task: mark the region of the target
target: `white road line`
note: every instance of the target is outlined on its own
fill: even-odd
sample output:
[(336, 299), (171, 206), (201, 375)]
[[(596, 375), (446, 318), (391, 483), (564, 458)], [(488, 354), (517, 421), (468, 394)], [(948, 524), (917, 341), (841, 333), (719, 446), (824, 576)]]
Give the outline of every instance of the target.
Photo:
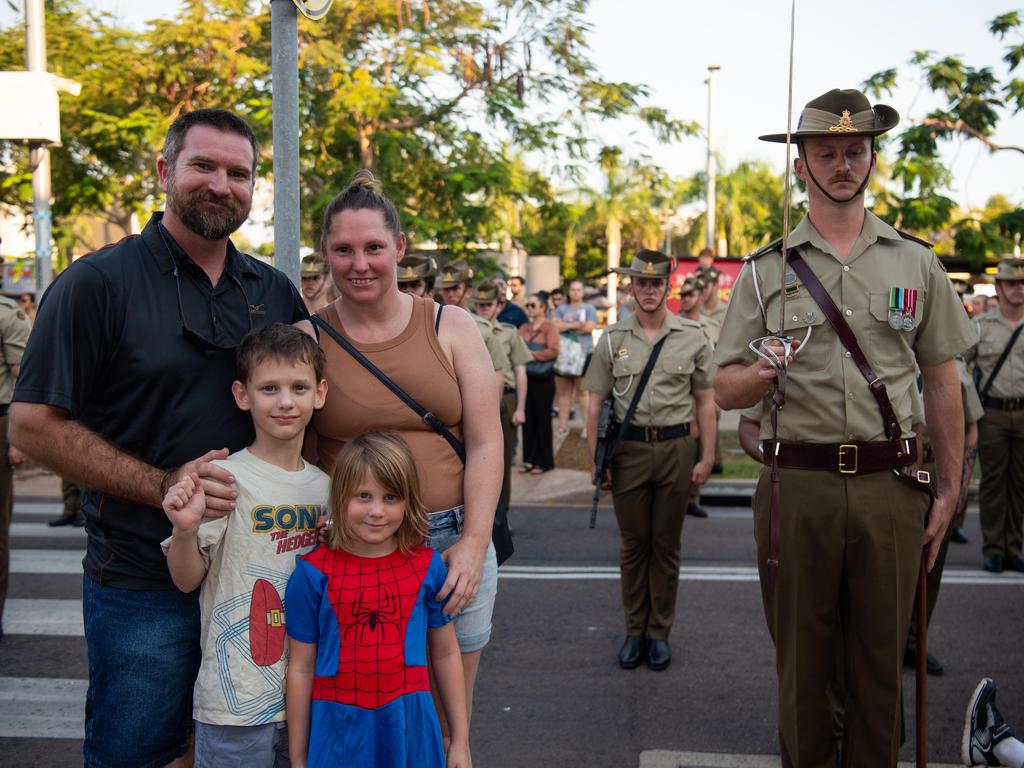
[(84, 709), (88, 681), (71, 679), (29, 678), (0, 678), (0, 738), (57, 738), (80, 739), (84, 738)]
[(4, 613), (4, 632), (13, 635), (37, 635), (84, 636), (81, 599), (7, 599)]
[(78, 539), (86, 539), (85, 528), (71, 526), (50, 527), (44, 522), (32, 523), (26, 522), (13, 522), (10, 527), (10, 535), (13, 538)]
[(82, 562), (85, 555), (85, 550), (49, 550), (27, 549), (12, 549), (11, 554), (10, 569), (12, 573), (45, 574), (82, 574)]
[[(639, 757), (639, 768), (777, 768), (781, 765), (780, 758), (774, 755), (760, 755), (690, 752), (676, 752), (660, 750), (644, 750)], [(952, 764), (941, 764), (929, 762), (930, 768), (962, 768)], [(900, 762), (897, 768), (912, 768), (916, 763)]]

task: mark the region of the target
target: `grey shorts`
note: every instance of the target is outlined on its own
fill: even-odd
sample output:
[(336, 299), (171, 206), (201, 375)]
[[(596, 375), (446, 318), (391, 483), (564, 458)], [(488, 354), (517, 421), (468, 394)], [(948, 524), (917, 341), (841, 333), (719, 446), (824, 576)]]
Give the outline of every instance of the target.
[(288, 750), (288, 741), (286, 723), (280, 722), (249, 726), (217, 725), (195, 721), (195, 755), (194, 768), (291, 768)]
[[(497, 590), (497, 563), (493, 543), (489, 543), (485, 557), (482, 577), (478, 592), (472, 603), (455, 616), (454, 623), (460, 651), (466, 653), (482, 650), (489, 641), (492, 627), (491, 623)], [(427, 545), (438, 552), (443, 552), (461, 538), (463, 528), (464, 508), (461, 506), (429, 514)]]

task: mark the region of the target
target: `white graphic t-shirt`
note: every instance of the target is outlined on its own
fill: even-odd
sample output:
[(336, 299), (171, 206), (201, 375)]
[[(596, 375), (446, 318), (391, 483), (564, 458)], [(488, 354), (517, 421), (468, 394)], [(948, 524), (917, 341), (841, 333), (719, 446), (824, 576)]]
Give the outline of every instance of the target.
[[(198, 536), (199, 549), (209, 568), (200, 592), (202, 661), (194, 692), (194, 719), (216, 725), (253, 725), (284, 721), (287, 648), (282, 597), (298, 555), (307, 553), (316, 545), (315, 521), (328, 511), (329, 477), (308, 462), (302, 470), (291, 472), (265, 462), (244, 449), (216, 463), (235, 475), (238, 494), (235, 510), (228, 516), (202, 522)], [(169, 539), (163, 542), (165, 553)]]

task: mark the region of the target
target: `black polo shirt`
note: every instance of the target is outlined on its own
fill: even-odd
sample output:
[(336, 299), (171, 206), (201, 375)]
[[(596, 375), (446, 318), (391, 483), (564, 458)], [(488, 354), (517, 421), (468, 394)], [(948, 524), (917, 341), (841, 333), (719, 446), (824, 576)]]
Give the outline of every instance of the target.
[[(43, 297), (22, 365), (13, 401), (54, 405), (120, 449), (162, 469), (173, 469), (211, 449), (228, 448), (233, 452), (250, 445), (255, 436), (249, 414), (238, 409), (229, 388), (235, 377), (234, 348), (249, 329), (277, 322), (292, 323), (308, 316), (299, 293), (283, 273), (229, 246), (226, 267), (216, 287), (159, 223), (162, 214), (155, 214), (142, 232), (75, 262), (56, 279)], [(117, 499), (86, 488), (82, 497), (88, 537), (85, 572), (100, 584), (131, 589), (174, 589), (159, 543), (170, 535), (172, 526), (161, 509)]]

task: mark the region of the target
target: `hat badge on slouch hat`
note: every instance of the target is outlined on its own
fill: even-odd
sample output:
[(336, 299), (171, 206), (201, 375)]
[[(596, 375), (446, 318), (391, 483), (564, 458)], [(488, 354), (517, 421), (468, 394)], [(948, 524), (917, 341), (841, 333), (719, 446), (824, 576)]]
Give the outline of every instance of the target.
[(831, 132), (848, 133), (855, 132), (857, 130), (852, 121), (849, 110), (844, 109), (837, 124), (830, 126), (828, 130)]
[(654, 266), (651, 262), (647, 262), (645, 266), (642, 274), (655, 276), (658, 274), (654, 268)]
[(675, 265), (674, 259), (660, 252), (651, 250), (641, 250), (635, 254), (629, 267), (615, 267), (611, 271), (625, 276), (651, 278), (667, 278), (673, 270)]
[(995, 276), (995, 281), (1024, 281), (1024, 259), (1020, 258), (1007, 258), (1000, 261), (997, 268), (997, 272)]
[(402, 275), (402, 278), (408, 280), (416, 280), (416, 272), (414, 268), (410, 265), (405, 267), (405, 269)]

